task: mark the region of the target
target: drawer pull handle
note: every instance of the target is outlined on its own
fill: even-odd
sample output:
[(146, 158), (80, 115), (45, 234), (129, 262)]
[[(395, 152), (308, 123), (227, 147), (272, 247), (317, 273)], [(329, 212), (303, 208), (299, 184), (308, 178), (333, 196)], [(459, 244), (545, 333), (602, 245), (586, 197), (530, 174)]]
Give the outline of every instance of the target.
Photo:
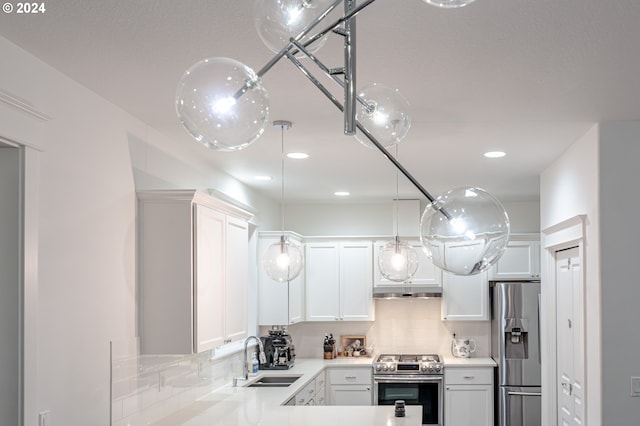
[(352, 379), (356, 379), (356, 376), (345, 376), (345, 379), (349, 380)]
[(474, 376), (464, 376), (462, 377), (466, 380), (472, 380), (476, 377)]
[(309, 389), (309, 394), (313, 394), (314, 392), (314, 391), (312, 388), (310, 391)]

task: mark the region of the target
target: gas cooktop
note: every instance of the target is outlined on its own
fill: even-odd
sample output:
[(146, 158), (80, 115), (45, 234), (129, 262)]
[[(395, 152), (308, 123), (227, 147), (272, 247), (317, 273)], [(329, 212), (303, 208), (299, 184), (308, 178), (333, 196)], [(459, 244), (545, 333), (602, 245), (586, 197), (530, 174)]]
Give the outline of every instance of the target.
[(426, 375), (443, 374), (443, 364), (440, 359), (440, 356), (436, 354), (380, 354), (373, 363), (374, 374), (403, 374)]

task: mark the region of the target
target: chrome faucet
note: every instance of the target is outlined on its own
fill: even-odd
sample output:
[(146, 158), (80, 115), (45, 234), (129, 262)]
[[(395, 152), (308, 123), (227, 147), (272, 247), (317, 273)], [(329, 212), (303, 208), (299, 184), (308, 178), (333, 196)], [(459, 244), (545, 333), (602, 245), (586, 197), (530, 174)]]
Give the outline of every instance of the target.
[(258, 344), (259, 348), (259, 361), (262, 365), (266, 363), (266, 357), (264, 351), (264, 347), (262, 341), (258, 337), (254, 336), (249, 336), (244, 340), (243, 361), (243, 376), (245, 380), (248, 380), (249, 368), (248, 370), (247, 351), (248, 344), (251, 339), (256, 340)]

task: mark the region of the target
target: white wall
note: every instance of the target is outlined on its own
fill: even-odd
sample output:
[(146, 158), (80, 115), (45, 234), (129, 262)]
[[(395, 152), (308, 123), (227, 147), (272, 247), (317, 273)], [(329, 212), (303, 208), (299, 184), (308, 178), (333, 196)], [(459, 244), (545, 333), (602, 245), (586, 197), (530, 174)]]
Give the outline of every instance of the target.
[(603, 397), (602, 416), (604, 425), (637, 426), (640, 421), (640, 398), (630, 398), (630, 376), (640, 377), (640, 308), (640, 286), (638, 282), (638, 243), (640, 236), (638, 221), (640, 217), (640, 199), (638, 195), (640, 148), (640, 122), (618, 122), (600, 124), (600, 208), (602, 347), (602, 393)]
[(5, 425), (18, 424), (19, 409), (19, 366), (20, 343), (18, 331), (20, 326), (19, 317), (20, 313), (19, 278), (19, 253), (18, 249), (20, 235), (19, 200), (20, 195), (19, 162), (19, 153), (18, 148), (4, 147), (0, 141), (0, 384), (0, 424)]
[[(600, 305), (600, 246), (599, 176), (599, 127), (596, 125), (572, 146), (541, 174), (540, 226), (543, 230), (577, 215), (586, 215), (585, 244), (585, 287), (586, 373), (586, 391), (587, 422), (588, 426), (600, 426), (601, 342)], [(543, 300), (547, 299), (546, 292), (554, 290), (542, 286)]]
[[(390, 235), (394, 232), (393, 221), (395, 212), (393, 202), (363, 203), (359, 204), (346, 202), (342, 203), (313, 204), (289, 203), (285, 206), (286, 229), (308, 236), (337, 235)], [(511, 233), (538, 233), (540, 229), (540, 206), (538, 201), (502, 201), (511, 221)], [(424, 202), (422, 202), (420, 211), (415, 220), (419, 222), (421, 213), (424, 208)], [(416, 226), (417, 231), (420, 226)]]
[[(135, 341), (136, 332), (135, 231), (135, 184), (130, 142), (132, 138), (143, 142), (143, 146), (160, 148), (168, 154), (165, 158), (178, 157), (170, 151), (172, 144), (143, 123), (66, 77), (1, 37), (0, 54), (3, 64), (0, 68), (0, 88), (21, 98), (52, 118), (38, 125), (12, 119), (17, 113), (0, 104), (0, 136), (12, 137), (4, 132), (19, 133), (25, 143), (35, 143), (30, 136), (37, 140), (42, 150), (39, 161), (39, 245), (37, 406), (27, 413), (26, 425), (37, 424), (38, 411), (51, 410), (53, 424), (68, 426), (101, 426), (109, 424), (109, 341)], [(202, 179), (203, 164), (196, 158), (164, 163), (165, 170), (152, 160), (144, 172), (174, 187), (210, 187), (224, 192), (243, 187), (228, 176), (214, 174), (209, 183)], [(268, 206), (269, 202), (245, 189), (242, 202)], [(190, 169), (192, 164), (194, 172), (176, 180), (175, 169)]]

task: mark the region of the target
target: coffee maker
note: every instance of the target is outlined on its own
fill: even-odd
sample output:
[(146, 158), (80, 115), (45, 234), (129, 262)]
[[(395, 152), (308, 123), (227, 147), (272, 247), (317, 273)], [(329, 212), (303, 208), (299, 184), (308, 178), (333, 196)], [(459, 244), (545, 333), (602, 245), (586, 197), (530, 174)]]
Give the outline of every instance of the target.
[(295, 348), (290, 337), (287, 333), (286, 328), (274, 326), (268, 333), (270, 335), (260, 337), (264, 347), (266, 362), (259, 365), (260, 370), (267, 370), (288, 369), (293, 367), (295, 359)]

